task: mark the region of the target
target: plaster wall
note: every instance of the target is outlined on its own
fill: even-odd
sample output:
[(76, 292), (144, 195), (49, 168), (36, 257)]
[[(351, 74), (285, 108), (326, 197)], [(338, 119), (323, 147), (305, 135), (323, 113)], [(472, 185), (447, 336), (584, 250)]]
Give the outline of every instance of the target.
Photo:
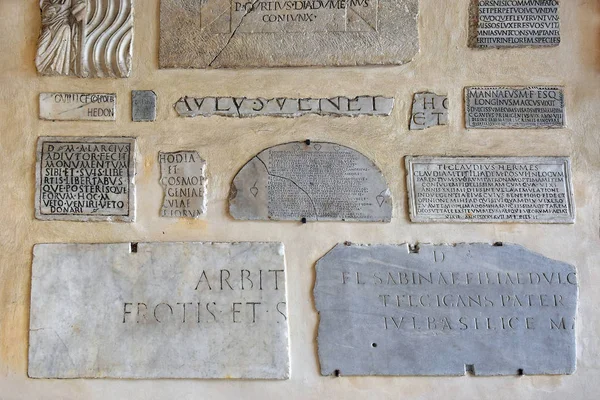
[[(597, 264), (600, 254), (600, 1), (594, 0), (563, 0), (561, 7), (562, 44), (556, 48), (477, 51), (467, 48), (468, 0), (421, 0), (419, 22), (421, 51), (409, 65), (395, 67), (226, 70), (158, 70), (159, 0), (137, 0), (135, 15), (134, 64), (131, 78), (118, 80), (38, 77), (33, 63), (41, 19), (37, 0), (0, 0), (0, 229), (0, 399), (212, 399), (424, 399), (597, 399), (600, 392), (600, 270)], [(28, 380), (27, 363), (32, 246), (36, 243), (68, 242), (203, 241), (282, 241), (286, 247), (291, 344), (292, 379), (281, 382), (258, 381), (146, 380)], [(316, 348), (317, 313), (312, 298), (315, 262), (337, 243), (347, 240), (358, 243), (396, 243), (515, 242), (549, 257), (577, 265), (580, 284), (580, 298), (577, 334), (578, 370), (573, 376), (538, 376), (483, 378), (360, 377), (356, 378), (320, 377)], [(289, 141), (306, 139), (337, 142), (358, 150), (376, 162), (390, 184), (394, 200), (393, 220), (391, 224), (240, 222), (229, 217), (227, 200), (231, 179), (246, 162), (264, 148)], [(408, 218), (404, 155), (449, 155), (572, 156), (577, 219), (575, 225), (476, 224), (412, 224)], [(89, 136), (125, 135), (138, 137), (137, 219), (136, 223), (106, 223), (44, 222), (34, 220), (34, 190), (35, 142), (40, 135)], [(187, 119), (179, 118), (171, 106), (184, 94), (201, 96), (300, 97), (356, 96), (364, 94), (394, 96), (397, 103), (391, 117), (331, 118), (327, 117), (228, 119), (219, 117)], [(547, 85), (565, 85), (567, 128), (556, 130), (465, 130), (463, 113), (463, 87), (473, 85)], [(158, 151), (196, 150), (208, 163), (208, 214), (199, 221), (158, 218), (163, 193), (159, 183)], [(117, 92), (117, 122), (50, 122), (38, 120), (38, 93), (52, 91)], [(447, 92), (450, 102), (449, 126), (419, 131), (408, 131), (412, 93), (422, 91)], [(156, 123), (131, 123), (130, 92), (134, 89), (154, 89), (158, 95), (159, 107)]]

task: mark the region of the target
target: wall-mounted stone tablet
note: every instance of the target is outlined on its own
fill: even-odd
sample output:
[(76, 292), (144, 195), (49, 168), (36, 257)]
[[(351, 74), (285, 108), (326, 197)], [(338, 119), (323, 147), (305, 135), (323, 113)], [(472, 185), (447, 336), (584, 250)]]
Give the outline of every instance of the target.
[(281, 117), (298, 117), (311, 114), (325, 116), (341, 116), (354, 117), (362, 115), (379, 116), (390, 116), (394, 106), (394, 99), (381, 96), (360, 96), (353, 98), (339, 96), (330, 98), (271, 98), (219, 97), (206, 97), (198, 98), (186, 96), (179, 99), (175, 105), (175, 109), (181, 117), (192, 117), (201, 116), (206, 117), (217, 116), (236, 117), (240, 118), (264, 116)]
[(161, 217), (171, 217), (198, 218), (206, 212), (206, 162), (199, 155), (196, 151), (180, 151), (171, 153), (159, 152), (159, 160), (161, 175), (160, 182), (164, 192), (163, 204), (160, 213)]
[(66, 1), (40, 0), (42, 29), (38, 40), (37, 56), (35, 61), (38, 72), (42, 75), (72, 75), (85, 78), (125, 78), (130, 75), (131, 67), (133, 32), (133, 0), (72, 0)]
[(131, 222), (135, 221), (135, 138), (123, 137), (39, 137), (37, 147), (35, 217), (42, 220), (87, 221), (110, 221)]
[(316, 268), (315, 303), (320, 315), (318, 334), (318, 351), (322, 375), (407, 375), (456, 376), (468, 373), (481, 376), (504, 375), (572, 374), (576, 367), (575, 321), (578, 297), (578, 286), (575, 268), (568, 264), (546, 258), (517, 245), (497, 244), (420, 245), (416, 248), (406, 245), (377, 245), (365, 246), (340, 244), (318, 261)]
[(479, 48), (544, 47), (559, 46), (560, 40), (559, 2), (555, 0), (530, 0), (524, 1), (502, 0), (471, 0), (470, 13), (470, 25), (469, 46)]
[(157, 97), (154, 91), (150, 90), (134, 90), (132, 93), (132, 120), (135, 122), (151, 122), (156, 120), (156, 105)]
[(496, 222), (531, 223), (573, 223), (575, 219), (575, 205), (573, 197), (571, 167), (569, 158), (565, 157), (406, 157), (407, 183), (409, 198), (409, 206), (411, 222)]
[(288, 379), (290, 370), (284, 249), (281, 243), (245, 243), (44, 244), (35, 246), (32, 274), (28, 375), (33, 378), (101, 378), (156, 379), (163, 378), (199, 378)]
[(537, 87), (465, 87), (465, 115), (466, 127), (475, 129), (508, 128), (565, 128), (565, 109), (563, 87), (535, 86)]
[(305, 141), (288, 143), (265, 149), (252, 159), (241, 169), (233, 180), (230, 196), (230, 213), (235, 219), (250, 220), (339, 221), (390, 222), (392, 214), (392, 200), (389, 188), (379, 168), (365, 156), (355, 150), (333, 143)]
[(252, 2), (229, 0), (162, 0), (160, 11), (160, 47), (159, 62), (160, 68), (219, 68), (309, 66), (343, 66), (401, 64), (409, 62), (419, 51), (417, 19), (419, 0), (360, 0), (286, 3)]
[(75, 121), (79, 120), (98, 121), (115, 121), (116, 94), (112, 93), (41, 93), (39, 97), (39, 118), (45, 120), (54, 120)]
[(426, 92), (414, 94), (410, 124), (410, 130), (422, 130), (430, 127), (442, 125), (447, 125), (448, 121), (448, 99), (447, 95), (438, 95), (434, 93)]

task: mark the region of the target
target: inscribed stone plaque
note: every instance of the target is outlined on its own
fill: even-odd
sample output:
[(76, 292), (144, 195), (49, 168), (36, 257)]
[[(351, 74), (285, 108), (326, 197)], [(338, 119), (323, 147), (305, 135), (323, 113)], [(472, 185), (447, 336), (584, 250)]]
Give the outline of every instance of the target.
[(45, 244), (35, 246), (32, 277), (29, 353), (29, 376), (33, 378), (122, 378), (145, 379), (170, 378), (205, 378), (288, 379), (290, 370), (284, 249), (281, 243), (208, 243), (79, 244)]
[(447, 95), (438, 95), (434, 93), (425, 92), (423, 93), (416, 93), (414, 94), (410, 124), (410, 130), (422, 130), (434, 126), (443, 125), (447, 125), (448, 121), (448, 99)]
[(479, 48), (542, 47), (559, 46), (560, 40), (559, 1), (554, 0), (472, 0), (470, 10), (470, 25), (469, 46)]
[(133, 30), (133, 0), (39, 0), (42, 24), (35, 63), (38, 71), (42, 75), (73, 75), (85, 78), (125, 78), (129, 76), (131, 69)]
[(235, 219), (248, 220), (345, 221), (374, 222), (390, 222), (392, 212), (392, 200), (390, 191), (380, 170), (374, 163), (357, 151), (334, 143), (312, 142), (291, 142), (265, 149), (247, 163), (237, 174), (232, 184), (230, 196), (230, 213)]
[(120, 137), (39, 137), (37, 147), (35, 218), (42, 220), (91, 221), (110, 221), (133, 222), (135, 217), (135, 138)]
[(315, 303), (320, 315), (318, 334), (318, 350), (322, 375), (407, 375), (454, 376), (469, 373), (482, 376), (501, 375), (572, 374), (576, 367), (575, 321), (578, 297), (578, 286), (575, 268), (568, 264), (546, 258), (516, 245), (463, 244), (451, 245), (423, 245), (413, 248), (406, 244), (361, 246), (340, 244), (320, 260), (316, 265)]
[(104, 93), (41, 93), (39, 99), (40, 115), (40, 119), (47, 120), (59, 120), (74, 121), (79, 120), (102, 121), (115, 121), (116, 94), (112, 93), (102, 94)]
[(175, 109), (181, 117), (194, 117), (198, 116), (209, 117), (214, 115), (240, 118), (264, 116), (285, 117), (297, 117), (312, 114), (324, 116), (342, 116), (353, 117), (362, 115), (389, 116), (394, 106), (394, 98), (388, 98), (381, 96), (360, 96), (353, 98), (344, 97), (320, 98), (270, 98), (220, 97), (207, 97), (197, 98), (185, 96), (179, 99), (175, 105)]
[(409, 206), (411, 221), (416, 222), (515, 222), (526, 223), (573, 223), (575, 218), (570, 160), (565, 157), (406, 157), (407, 183), (409, 195)]
[(181, 152), (167, 153), (159, 152), (159, 161), (161, 173), (161, 179), (160, 181), (164, 191), (164, 196), (163, 203), (160, 214), (163, 217), (175, 217), (198, 218), (206, 212), (206, 178), (205, 174), (206, 166), (206, 162), (200, 157), (196, 151), (179, 151)]
[(154, 91), (150, 90), (134, 90), (132, 93), (132, 120), (135, 122), (151, 122), (156, 120), (156, 95)]
[(410, 61), (419, 50), (417, 22), (418, 0), (330, 0), (304, 1), (262, 0), (251, 2), (232, 0), (161, 0), (160, 17), (160, 68), (210, 68), (312, 66), (346, 66), (392, 64), (403, 64)]
[(563, 88), (557, 87), (536, 86), (538, 87), (466, 87), (465, 94), (466, 127), (483, 129), (492, 128), (563, 128), (565, 124)]

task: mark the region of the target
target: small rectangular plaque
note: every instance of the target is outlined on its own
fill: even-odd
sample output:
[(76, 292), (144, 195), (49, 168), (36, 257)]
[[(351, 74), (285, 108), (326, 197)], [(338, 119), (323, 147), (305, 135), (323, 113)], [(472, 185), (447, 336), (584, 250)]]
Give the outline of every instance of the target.
[(161, 0), (160, 13), (160, 68), (225, 68), (315, 66), (344, 66), (402, 64), (409, 62), (419, 50), (418, 30), (417, 26), (418, 0), (388, 0), (272, 1), (202, 0)]
[(134, 90), (132, 93), (132, 120), (135, 122), (152, 122), (156, 120), (156, 105), (157, 97), (154, 91), (150, 90)]
[(99, 121), (115, 121), (116, 94), (112, 93), (41, 93), (39, 97), (39, 105), (40, 119), (47, 120), (53, 120), (74, 121), (78, 120)]
[(466, 87), (465, 94), (466, 127), (482, 129), (501, 128), (563, 128), (565, 124), (563, 88), (559, 87), (535, 86), (537, 87)]
[(172, 153), (159, 152), (159, 161), (161, 173), (160, 183), (164, 191), (163, 205), (160, 214), (163, 217), (180, 218), (198, 218), (206, 212), (206, 162), (199, 155), (196, 151), (180, 151)]
[(39, 137), (37, 148), (35, 218), (42, 220), (90, 221), (110, 221), (131, 222), (135, 221), (135, 138), (121, 137)]
[(578, 295), (578, 281), (575, 266), (549, 259), (517, 245), (507, 244), (403, 245), (357, 245), (341, 243), (319, 260), (316, 267), (315, 304), (320, 315), (318, 333), (318, 351), (322, 375), (399, 375), (456, 376), (470, 374), (481, 376), (508, 375), (571, 374), (575, 371), (577, 358), (575, 332)]
[(29, 376), (33, 378), (72, 378), (187, 379), (200, 378), (287, 379), (290, 373), (284, 248), (282, 243), (192, 243), (74, 244), (43, 244), (35, 246), (32, 275), (29, 351)]
[(470, 47), (483, 48), (539, 47), (559, 46), (560, 41), (559, 2), (555, 0), (472, 0), (471, 5)]
[(541, 223), (573, 223), (575, 218), (570, 160), (566, 157), (409, 157), (405, 159), (411, 222), (498, 222)]

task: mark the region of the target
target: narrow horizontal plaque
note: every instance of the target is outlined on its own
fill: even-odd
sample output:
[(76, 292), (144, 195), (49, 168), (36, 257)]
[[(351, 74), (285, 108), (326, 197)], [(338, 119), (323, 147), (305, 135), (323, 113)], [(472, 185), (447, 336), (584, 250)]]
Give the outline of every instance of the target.
[(115, 121), (116, 94), (112, 93), (103, 94), (101, 93), (41, 93), (39, 97), (39, 105), (40, 119), (47, 120), (57, 120), (74, 121), (78, 120), (101, 121)]
[(144, 379), (171, 378), (208, 378), (287, 379), (290, 375), (284, 247), (279, 243), (247, 243), (159, 243), (119, 244), (44, 244), (35, 246), (32, 275), (29, 351), (29, 376), (33, 378), (121, 378)]
[(485, 48), (538, 47), (545, 47), (558, 46), (560, 41), (559, 2), (555, 0), (472, 0), (471, 5), (470, 47)]
[(209, 117), (214, 115), (240, 118), (264, 116), (285, 117), (297, 117), (312, 114), (326, 116), (347, 116), (352, 117), (362, 115), (389, 116), (394, 106), (394, 99), (380, 96), (361, 96), (354, 98), (341, 97), (325, 98), (274, 98), (270, 99), (260, 98), (253, 99), (242, 97), (210, 97), (196, 98), (187, 96), (182, 98), (175, 104), (175, 109), (181, 117), (193, 117), (200, 116)]
[(419, 50), (417, 20), (419, 0), (398, 0), (282, 1), (192, 0), (162, 0), (160, 10), (160, 68), (225, 68), (248, 67), (325, 66), (347, 66), (393, 64), (403, 64), (409, 62)]
[(206, 211), (206, 162), (199, 155), (196, 151), (178, 151), (180, 152), (169, 153), (159, 152), (159, 161), (161, 173), (160, 183), (164, 191), (163, 205), (160, 214), (163, 217), (180, 218), (200, 218)]
[(468, 373), (480, 376), (509, 375), (572, 374), (576, 367), (575, 319), (577, 310), (578, 286), (576, 271), (573, 266), (546, 258), (516, 245), (461, 244), (453, 245), (379, 245), (365, 246), (340, 244), (321, 259), (316, 265), (315, 303), (320, 315), (318, 334), (318, 351), (322, 375), (403, 375), (456, 376)]
[(230, 196), (230, 213), (235, 219), (246, 220), (342, 221), (377, 222), (390, 222), (392, 212), (392, 200), (390, 191), (380, 170), (375, 164), (362, 154), (352, 149), (332, 143), (306, 141), (283, 144), (266, 149), (253, 158), (238, 172), (232, 184)]
[(121, 137), (39, 137), (37, 148), (35, 218), (42, 220), (90, 221), (110, 221), (133, 222), (135, 218), (135, 138)]
[(563, 128), (565, 124), (563, 88), (559, 87), (536, 86), (538, 87), (466, 87), (465, 94), (466, 127), (483, 129), (492, 128)]
[(407, 183), (409, 195), (410, 217), (413, 222), (488, 222), (573, 223), (575, 218), (570, 160), (564, 157), (406, 157)]

